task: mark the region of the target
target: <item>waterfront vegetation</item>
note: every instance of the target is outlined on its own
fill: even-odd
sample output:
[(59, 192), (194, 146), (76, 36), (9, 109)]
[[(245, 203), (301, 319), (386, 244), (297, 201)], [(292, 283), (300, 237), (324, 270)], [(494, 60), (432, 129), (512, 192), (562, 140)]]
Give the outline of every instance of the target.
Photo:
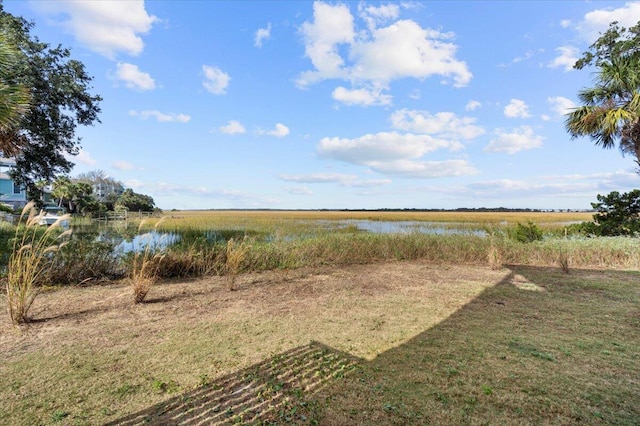
[[(388, 260), (418, 260), (500, 266), (510, 264), (546, 266), (636, 269), (640, 267), (640, 248), (637, 239), (628, 237), (594, 238), (579, 233), (579, 223), (590, 219), (592, 214), (581, 212), (421, 212), (335, 211), (173, 211), (156, 218), (103, 223), (79, 217), (72, 222), (73, 238), (56, 256), (48, 272), (49, 286), (97, 282), (131, 276), (142, 251), (148, 256), (161, 252), (163, 261), (153, 268), (159, 279), (199, 277), (210, 275), (236, 275), (240, 273), (331, 265), (364, 264)], [(10, 243), (15, 228), (5, 225), (0, 230), (3, 235), (4, 246), (0, 247), (0, 263), (8, 259), (11, 249)], [(240, 252), (229, 249), (239, 242), (243, 241)]]
[[(72, 222), (72, 239), (51, 258), (47, 278), (31, 308), (30, 322), (17, 328), (8, 320), (0, 325), (0, 424), (154, 424), (204, 422), (215, 424), (352, 424), (571, 423), (634, 424), (639, 418), (640, 326), (637, 309), (640, 298), (640, 242), (635, 237), (589, 237), (577, 233), (576, 223), (591, 219), (590, 213), (368, 212), (176, 211), (143, 221), (99, 223), (77, 217)], [(137, 276), (155, 284), (135, 305), (131, 282)], [(9, 245), (21, 229), (1, 224), (2, 244)], [(387, 227), (393, 221), (401, 228)]]

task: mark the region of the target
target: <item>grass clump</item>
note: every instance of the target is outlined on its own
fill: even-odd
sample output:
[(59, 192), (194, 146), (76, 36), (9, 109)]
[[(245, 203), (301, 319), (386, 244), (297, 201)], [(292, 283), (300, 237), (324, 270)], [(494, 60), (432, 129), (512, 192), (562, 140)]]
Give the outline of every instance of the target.
[(226, 247), (226, 272), (229, 277), (229, 282), (228, 286), (229, 290), (234, 290), (236, 278), (240, 271), (241, 266), (247, 255), (247, 254), (251, 247), (247, 242), (246, 237), (238, 243), (232, 238), (228, 240)]
[[(132, 287), (134, 300), (134, 304), (142, 303), (151, 288), (158, 278), (158, 274), (159, 266), (164, 257), (163, 253), (155, 253), (151, 244), (147, 244), (144, 250), (135, 252), (133, 256), (130, 275), (129, 279)], [(139, 223), (139, 230), (141, 230), (145, 224), (144, 220)], [(155, 224), (156, 229), (162, 221), (162, 219)]]
[(7, 267), (6, 288), (9, 315), (13, 324), (20, 324), (28, 321), (28, 312), (38, 293), (44, 277), (51, 265), (51, 258), (61, 245), (55, 243), (60, 239), (70, 234), (70, 229), (61, 233), (57, 233), (64, 221), (69, 219), (68, 215), (60, 217), (54, 224), (43, 230), (39, 221), (44, 217), (44, 213), (37, 214), (34, 204), (32, 201), (26, 205), (21, 214), (19, 224), (16, 228), (12, 248)]

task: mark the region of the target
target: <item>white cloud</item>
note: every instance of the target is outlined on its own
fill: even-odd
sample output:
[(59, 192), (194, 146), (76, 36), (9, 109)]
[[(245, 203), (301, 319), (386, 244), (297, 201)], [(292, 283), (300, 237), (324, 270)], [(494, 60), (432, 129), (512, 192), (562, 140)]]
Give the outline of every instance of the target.
[(465, 106), (465, 110), (469, 111), (473, 111), (481, 107), (482, 105), (479, 101), (473, 100), (469, 100)]
[[(398, 18), (399, 7), (393, 4), (371, 7), (359, 6), (360, 13), (368, 24), (368, 29), (357, 30), (349, 6), (345, 4), (331, 5), (318, 1), (314, 5), (314, 18), (312, 22), (305, 22), (301, 28), (305, 46), (305, 54), (312, 62), (314, 69), (301, 73), (296, 82), (299, 87), (303, 88), (320, 81), (332, 79), (339, 79), (351, 82), (352, 89), (343, 88), (334, 95), (352, 98), (387, 90), (392, 80), (404, 78), (423, 79), (432, 76), (443, 76), (457, 87), (466, 85), (473, 77), (465, 62), (455, 59), (457, 46), (451, 42), (452, 34), (422, 27), (412, 20), (398, 20), (385, 27), (377, 28), (378, 24)], [(352, 104), (370, 105), (369, 101), (359, 101)], [(359, 92), (364, 86), (366, 91)]]
[(264, 40), (268, 40), (270, 38), (271, 34), (271, 23), (269, 22), (266, 28), (261, 28), (256, 31), (254, 45), (259, 48), (261, 48)]
[(117, 170), (126, 171), (134, 170), (134, 166), (130, 163), (122, 160), (118, 160), (113, 163), (112, 167)]
[(478, 174), (478, 172), (467, 160), (423, 161), (401, 160), (387, 162), (373, 162), (369, 165), (372, 169), (380, 173), (398, 176), (405, 178), (431, 178), (460, 176)]
[(203, 65), (202, 69), (204, 73), (205, 79), (203, 83), (204, 88), (211, 93), (218, 95), (224, 95), (231, 79), (231, 77), (227, 73), (223, 72), (220, 68), (213, 66)]
[(570, 27), (572, 23), (571, 20), (567, 19), (565, 19), (560, 21), (560, 25), (562, 28), (566, 28)]
[(587, 191), (591, 192), (595, 189), (593, 184), (589, 183), (561, 183), (543, 182), (538, 178), (534, 179), (526, 180), (503, 179), (490, 181), (478, 182), (467, 185), (467, 188), (471, 190), (477, 197), (506, 198), (512, 199), (515, 195), (518, 198), (527, 198), (532, 196), (544, 194), (548, 196), (559, 195), (564, 195), (574, 193), (581, 193)]
[(239, 121), (235, 120), (229, 120), (226, 125), (220, 127), (219, 130), (223, 133), (232, 135), (235, 134), (242, 134), (246, 132), (245, 128)]
[(509, 132), (499, 130), (496, 131), (496, 137), (485, 147), (484, 151), (489, 152), (505, 152), (509, 154), (513, 154), (520, 151), (541, 147), (544, 139), (544, 137), (537, 135), (535, 135), (533, 129), (529, 126), (521, 126)]
[(440, 32), (436, 30), (422, 28), (416, 22), (409, 20), (400, 20), (388, 27), (377, 29), (372, 35), (372, 39), (358, 41), (351, 46), (350, 57), (354, 58), (354, 65), (351, 69), (350, 75), (357, 80), (368, 80), (384, 85), (388, 84), (391, 80), (410, 77), (419, 79), (423, 79), (435, 75), (450, 77), (456, 87), (465, 86), (472, 79), (472, 74), (468, 69), (466, 63), (455, 59), (457, 48), (455, 44), (445, 41), (451, 38), (451, 34)]
[(428, 135), (402, 134), (395, 132), (384, 132), (375, 134), (368, 134), (358, 138), (350, 139), (334, 137), (332, 138), (326, 137), (321, 140), (317, 148), (319, 153), (324, 156), (354, 164), (369, 165), (374, 162), (378, 163), (409, 159), (416, 159), (428, 153), (441, 149), (458, 150), (463, 146), (459, 143), (433, 137)]
[(147, 73), (140, 71), (137, 65), (126, 63), (117, 63), (116, 78), (124, 83), (127, 88), (133, 89), (141, 91), (154, 90), (156, 87), (154, 79)]
[(640, 177), (637, 173), (622, 171), (607, 173), (597, 173), (589, 175), (573, 175), (539, 176), (526, 180), (505, 179), (477, 182), (466, 186), (475, 197), (512, 198), (516, 196), (520, 198), (526, 198), (537, 195), (564, 197), (573, 196), (591, 196), (599, 192), (609, 192), (614, 190), (623, 191), (637, 188), (640, 183)]
[(266, 134), (277, 137), (282, 137), (286, 136), (290, 133), (290, 129), (286, 126), (281, 123), (277, 123), (275, 127), (276, 128), (272, 130), (267, 132)]
[(555, 49), (560, 54), (552, 62), (548, 64), (548, 67), (553, 68), (557, 68), (561, 67), (566, 72), (573, 70), (574, 65), (578, 59), (578, 49), (574, 47), (570, 46), (562, 46)]
[(382, 105), (390, 105), (392, 97), (390, 95), (382, 94), (380, 90), (354, 89), (350, 90), (340, 86), (333, 91), (332, 98), (347, 105), (359, 105), (363, 106)]
[(143, 50), (144, 44), (140, 36), (148, 33), (158, 18), (147, 13), (143, 0), (116, 1), (108, 0), (100, 1), (64, 1), (32, 2), (33, 7), (53, 19), (75, 37), (80, 43), (97, 52), (109, 58), (113, 59), (119, 51), (131, 55), (139, 55)]
[(262, 207), (273, 205), (277, 200), (246, 192), (237, 190), (225, 189), (213, 189), (203, 186), (195, 186), (162, 182), (142, 182), (135, 180), (125, 181), (126, 186), (134, 188), (144, 188), (146, 193), (153, 196), (190, 196), (205, 199), (213, 199), (233, 201), (249, 207)]
[(517, 99), (511, 99), (509, 104), (504, 108), (504, 115), (509, 118), (527, 118), (531, 116), (528, 110), (528, 105), (524, 101)]
[(613, 9), (612, 8), (598, 9), (585, 14), (583, 20), (575, 27), (585, 40), (590, 43), (594, 42), (599, 36), (609, 28), (609, 24), (614, 21), (618, 22), (620, 26), (628, 28), (637, 24), (640, 19), (640, 2), (637, 1), (633, 2), (627, 2), (624, 6)]
[(173, 122), (186, 123), (190, 121), (191, 117), (185, 114), (163, 113), (159, 111), (155, 110), (144, 110), (142, 111), (132, 110), (128, 112), (130, 116), (138, 117), (145, 120), (149, 118), (155, 118), (159, 122)]
[(399, 5), (395, 4), (386, 4), (378, 7), (374, 6), (365, 6), (363, 2), (358, 4), (358, 9), (360, 16), (367, 24), (370, 31), (373, 31), (379, 25), (399, 17), (400, 9)]
[(469, 117), (457, 117), (453, 112), (439, 112), (433, 115), (426, 111), (402, 109), (395, 112), (391, 115), (391, 121), (394, 128), (410, 132), (436, 135), (443, 138), (458, 139), (473, 139), (485, 133), (485, 130), (475, 124), (476, 119)]
[(310, 189), (304, 186), (297, 186), (293, 187), (287, 188), (287, 192), (293, 195), (312, 195), (313, 193)]
[(458, 142), (435, 138), (429, 135), (403, 134), (395, 132), (383, 132), (375, 134), (369, 134), (353, 139), (324, 137), (317, 146), (318, 153), (325, 157), (353, 164), (365, 166), (378, 173), (400, 176), (406, 178), (426, 178), (472, 174), (477, 171), (465, 160), (429, 161), (419, 160), (426, 154), (440, 149), (459, 150), (463, 146)]
[(341, 4), (333, 6), (318, 1), (313, 4), (314, 14), (314, 23), (305, 22), (301, 28), (305, 44), (305, 54), (312, 62), (317, 71), (303, 73), (297, 83), (302, 86), (328, 78), (339, 78), (347, 76), (341, 68), (344, 62), (337, 49), (337, 45), (353, 42), (355, 35), (353, 18), (347, 5)]
[(71, 161), (80, 163), (85, 165), (92, 166), (96, 165), (97, 161), (93, 158), (91, 156), (89, 152), (83, 149), (80, 149), (77, 156), (68, 156), (67, 158)]
[(290, 182), (315, 184), (336, 183), (343, 186), (356, 187), (374, 187), (387, 185), (391, 183), (391, 180), (387, 179), (377, 179), (365, 180), (359, 179), (356, 175), (335, 173), (318, 173), (314, 174), (299, 174), (295, 175), (285, 174), (280, 174), (278, 177), (282, 180)]
[(555, 97), (548, 97), (547, 102), (551, 105), (551, 109), (558, 115), (563, 116), (567, 114), (578, 106), (571, 100), (567, 98), (560, 96)]
[(314, 174), (298, 174), (294, 175), (288, 174), (280, 174), (278, 177), (282, 180), (290, 182), (303, 183), (341, 183), (353, 181), (357, 179), (356, 175), (333, 173), (318, 173)]

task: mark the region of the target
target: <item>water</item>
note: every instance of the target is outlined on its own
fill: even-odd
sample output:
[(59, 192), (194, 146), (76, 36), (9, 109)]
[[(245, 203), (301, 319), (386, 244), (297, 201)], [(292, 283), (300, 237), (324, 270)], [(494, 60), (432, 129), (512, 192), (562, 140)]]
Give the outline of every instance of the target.
[(129, 241), (125, 240), (114, 246), (114, 253), (122, 255), (130, 253), (141, 252), (148, 249), (153, 252), (158, 252), (163, 250), (180, 240), (180, 236), (174, 233), (167, 233), (159, 232), (154, 230), (143, 234), (137, 235)]
[[(335, 228), (346, 230), (353, 228), (357, 231), (367, 232), (377, 234), (401, 234), (420, 233), (438, 235), (448, 235), (453, 234), (483, 236), (487, 235), (486, 231), (478, 229), (468, 228), (461, 225), (463, 224), (449, 223), (453, 226), (443, 226), (442, 223), (422, 221), (375, 221), (363, 219), (346, 219), (348, 220), (322, 221), (324, 225), (330, 229)], [(454, 226), (459, 224), (459, 227)]]
[(314, 230), (321, 228), (325, 231), (350, 232), (361, 232), (377, 234), (405, 234), (418, 233), (438, 235), (448, 235), (453, 234), (479, 236), (487, 236), (486, 231), (467, 227), (462, 224), (448, 224), (444, 227), (442, 223), (419, 221), (377, 221), (362, 219), (347, 219), (345, 220), (318, 220), (302, 221), (309, 226), (310, 234), (306, 235), (281, 235), (277, 232), (271, 235), (250, 230), (237, 229), (233, 230), (211, 230), (199, 232), (189, 231), (183, 233), (173, 232), (161, 232), (154, 230), (138, 234), (137, 229), (118, 226), (83, 226), (74, 228), (74, 238), (82, 238), (94, 241), (107, 242), (113, 246), (113, 253), (118, 256), (143, 251), (148, 249), (154, 252), (162, 251), (175, 244), (183, 242), (187, 244), (197, 240), (209, 244), (224, 243), (231, 238), (240, 239), (247, 235), (267, 242), (281, 240), (290, 240), (307, 237), (315, 234)]

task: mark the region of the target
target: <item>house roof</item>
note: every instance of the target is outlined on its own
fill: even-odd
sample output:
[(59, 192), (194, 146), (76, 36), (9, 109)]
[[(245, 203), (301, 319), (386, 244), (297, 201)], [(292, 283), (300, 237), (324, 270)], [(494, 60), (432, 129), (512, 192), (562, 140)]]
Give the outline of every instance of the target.
[(0, 166), (11, 167), (15, 166), (16, 165), (16, 161), (12, 159), (0, 157)]

